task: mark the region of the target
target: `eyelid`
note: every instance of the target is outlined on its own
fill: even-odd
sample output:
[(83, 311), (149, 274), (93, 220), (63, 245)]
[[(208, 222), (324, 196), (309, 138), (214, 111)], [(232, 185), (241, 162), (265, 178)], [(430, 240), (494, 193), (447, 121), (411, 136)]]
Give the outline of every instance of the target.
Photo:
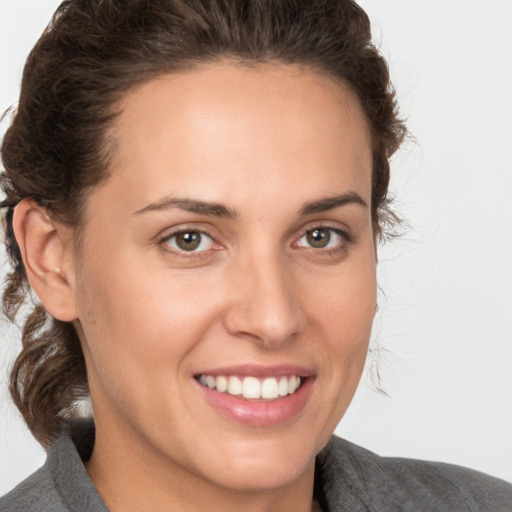
[[(318, 222), (313, 222), (307, 225), (300, 230), (300, 234), (295, 239), (292, 245), (294, 245), (309, 232), (310, 232), (316, 229), (322, 229), (329, 230), (336, 233), (344, 239), (346, 244), (354, 242), (354, 238), (352, 234), (348, 228), (340, 226), (340, 224), (327, 221), (316, 221)], [(323, 250), (321, 249), (314, 249), (317, 250)]]
[(197, 232), (205, 235), (211, 238), (216, 242), (219, 237), (218, 231), (212, 226), (203, 222), (198, 223), (192, 222), (185, 222), (172, 226), (168, 226), (158, 232), (154, 237), (154, 241), (157, 243), (161, 243), (166, 240), (181, 233), (188, 232)]
[[(158, 239), (157, 243), (164, 252), (180, 258), (189, 259), (195, 259), (207, 257), (211, 255), (212, 251), (217, 251), (224, 248), (213, 235), (203, 228), (195, 227), (188, 225), (181, 225), (181, 226), (164, 230), (162, 235), (158, 235)], [(188, 251), (172, 247), (167, 242), (181, 233), (186, 233), (188, 232), (194, 232), (207, 237), (211, 240), (212, 246), (207, 249), (198, 251)]]
[[(210, 240), (210, 244), (213, 244), (214, 242), (213, 238), (208, 234), (204, 232), (193, 230), (185, 230), (183, 231), (179, 231), (175, 232), (169, 236), (165, 238), (165, 243), (168, 243), (174, 239), (179, 237), (180, 234), (187, 233), (194, 233), (199, 234), (201, 238), (200, 241), (199, 246), (205, 242), (204, 238)], [(192, 250), (188, 251), (186, 249), (182, 249), (176, 246), (172, 248), (178, 252), (192, 253), (197, 252), (204, 252), (209, 249), (196, 250)]]
[[(204, 258), (211, 256), (212, 252), (224, 249), (226, 246), (218, 241), (219, 236), (211, 233), (216, 229), (204, 228), (203, 222), (201, 226), (197, 226), (188, 224), (184, 224), (162, 230), (156, 238), (156, 242), (163, 252), (185, 259)], [(347, 249), (347, 246), (354, 242), (354, 237), (348, 228), (338, 222), (332, 221), (314, 221), (303, 226), (299, 232), (299, 235), (293, 238), (292, 248), (301, 249), (306, 251), (326, 254), (339, 252)], [(184, 232), (196, 232), (211, 239), (213, 246), (207, 249), (199, 251), (188, 251), (177, 248), (172, 248), (166, 243), (172, 238)], [(333, 232), (343, 240), (334, 247), (317, 248), (305, 245), (298, 245), (299, 241), (311, 231), (317, 229), (324, 229)]]

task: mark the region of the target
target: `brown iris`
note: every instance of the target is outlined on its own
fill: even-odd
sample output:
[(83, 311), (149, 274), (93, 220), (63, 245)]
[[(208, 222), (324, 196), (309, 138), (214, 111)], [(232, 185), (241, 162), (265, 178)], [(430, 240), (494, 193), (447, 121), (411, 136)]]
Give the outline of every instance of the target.
[(176, 244), (181, 250), (188, 251), (192, 251), (198, 248), (201, 242), (201, 233), (194, 231), (188, 231), (186, 232), (182, 232), (177, 234), (175, 240), (176, 240)]
[(329, 243), (331, 237), (329, 229), (317, 228), (312, 230), (308, 231), (306, 237), (309, 245), (314, 248), (325, 248)]

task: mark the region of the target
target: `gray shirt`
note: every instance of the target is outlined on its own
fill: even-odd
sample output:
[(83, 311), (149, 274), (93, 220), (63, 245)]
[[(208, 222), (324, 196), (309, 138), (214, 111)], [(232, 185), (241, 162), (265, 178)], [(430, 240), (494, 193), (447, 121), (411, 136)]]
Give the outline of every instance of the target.
[[(500, 512), (512, 512), (512, 485), (500, 480), (475, 471), (447, 464), (396, 458), (385, 458), (334, 436), (317, 458), (315, 477), (315, 495), (325, 512), (360, 511), (389, 512), (393, 511)], [(86, 471), (83, 462), (89, 458), (94, 444), (94, 427), (91, 421), (78, 421), (70, 425), (70, 430), (59, 438), (49, 453), (45, 465), (0, 500), (0, 512), (109, 512)]]

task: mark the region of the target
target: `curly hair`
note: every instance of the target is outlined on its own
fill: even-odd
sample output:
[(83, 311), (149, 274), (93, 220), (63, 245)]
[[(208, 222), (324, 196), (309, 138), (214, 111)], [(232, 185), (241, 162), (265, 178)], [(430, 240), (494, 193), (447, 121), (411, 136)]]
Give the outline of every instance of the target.
[[(157, 75), (188, 69), (202, 63), (232, 59), (247, 63), (272, 62), (303, 65), (348, 84), (358, 96), (371, 131), (373, 148), (372, 219), (376, 237), (382, 238), (398, 219), (389, 207), (388, 190), (390, 158), (404, 139), (406, 131), (400, 118), (386, 62), (372, 43), (369, 17), (353, 0), (65, 0), (60, 6), (29, 56), (24, 69), (19, 104), (3, 140), (1, 154), (4, 170), (2, 177), (5, 240), (13, 271), (7, 276), (2, 307), (11, 321), (15, 321), (29, 294), (30, 288), (12, 228), (12, 210), (23, 198), (29, 198), (46, 209), (52, 219), (79, 228), (88, 191), (102, 183), (109, 175), (109, 153), (105, 134), (116, 115), (115, 106), (126, 92)], [(88, 394), (85, 363), (78, 336), (72, 324), (52, 318), (41, 305), (36, 305), (24, 321), (21, 351), (11, 372), (10, 391), (31, 432), (44, 447), (50, 446), (62, 429), (64, 420), (75, 414), (76, 401)]]

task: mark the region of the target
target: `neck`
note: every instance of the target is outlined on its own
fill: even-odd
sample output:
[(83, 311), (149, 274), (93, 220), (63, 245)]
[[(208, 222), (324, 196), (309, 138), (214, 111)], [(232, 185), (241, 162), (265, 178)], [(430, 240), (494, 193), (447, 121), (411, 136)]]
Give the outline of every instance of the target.
[(307, 512), (321, 510), (313, 506), (314, 460), (298, 478), (283, 487), (268, 489), (231, 489), (217, 485), (199, 474), (182, 467), (133, 435), (130, 440), (126, 435), (120, 436), (117, 429), (102, 430), (101, 425), (96, 425), (96, 440), (91, 459), (85, 464), (88, 474), (111, 512), (134, 512), (150, 510), (169, 511), (177, 510), (223, 512), (283, 512), (288, 511)]

